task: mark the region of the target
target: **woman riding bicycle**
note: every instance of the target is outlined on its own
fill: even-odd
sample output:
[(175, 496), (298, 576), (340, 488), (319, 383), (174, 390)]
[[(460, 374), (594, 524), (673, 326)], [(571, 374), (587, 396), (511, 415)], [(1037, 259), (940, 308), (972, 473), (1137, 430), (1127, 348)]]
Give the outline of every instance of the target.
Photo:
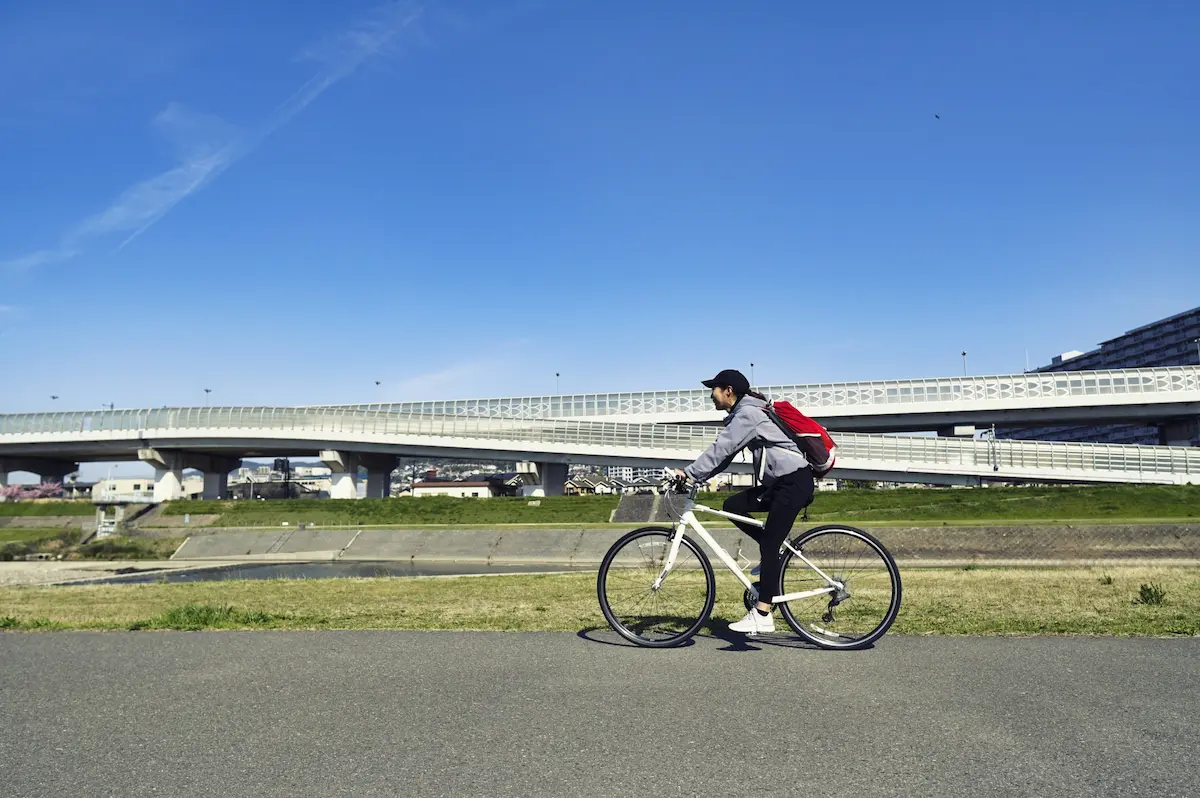
[(752, 391), (745, 376), (737, 370), (727, 369), (701, 383), (712, 390), (712, 400), (717, 409), (728, 411), (723, 429), (714, 443), (689, 466), (674, 473), (702, 483), (726, 469), (741, 450), (750, 448), (753, 458), (756, 486), (728, 498), (722, 506), (726, 512), (744, 516), (756, 512), (768, 512), (764, 528), (734, 521), (735, 525), (760, 544), (760, 595), (756, 606), (742, 619), (729, 625), (732, 631), (748, 633), (774, 632), (773, 604), (762, 599), (773, 597), (780, 583), (780, 549), (797, 516), (814, 498), (814, 476), (807, 460), (796, 445), (764, 412), (767, 402), (763, 395)]

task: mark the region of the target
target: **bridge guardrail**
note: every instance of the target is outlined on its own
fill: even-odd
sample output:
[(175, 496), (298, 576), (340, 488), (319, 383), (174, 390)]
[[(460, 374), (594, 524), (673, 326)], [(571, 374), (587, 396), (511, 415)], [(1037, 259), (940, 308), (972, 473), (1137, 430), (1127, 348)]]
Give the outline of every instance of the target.
[[(865, 406), (924, 405), (936, 402), (998, 401), (1097, 396), (1162, 395), (1187, 391), (1200, 393), (1200, 368), (1184, 366), (1071, 372), (1039, 372), (1016, 375), (972, 376), (925, 379), (767, 386), (760, 390), (773, 398), (784, 399), (807, 411)], [(605, 415), (634, 415), (652, 413), (693, 413), (713, 410), (707, 389), (684, 390), (540, 396), (327, 406), (419, 414), (480, 417), (542, 419)]]
[[(412, 436), (544, 443), (605, 448), (700, 451), (711, 443), (718, 431), (710, 427), (616, 422), (437, 416), (366, 410), (358, 408), (197, 407), (104, 411), (100, 414), (68, 413), (0, 416), (0, 444), (57, 436), (97, 439), (119, 437), (123, 431), (150, 439), (191, 434), (201, 436), (236, 430), (246, 437), (268, 432), (301, 438), (338, 440), (338, 436)], [(1200, 448), (1000, 440), (994, 441), (931, 437), (837, 433), (839, 458), (916, 464), (1001, 469), (1055, 469), (1200, 475)]]

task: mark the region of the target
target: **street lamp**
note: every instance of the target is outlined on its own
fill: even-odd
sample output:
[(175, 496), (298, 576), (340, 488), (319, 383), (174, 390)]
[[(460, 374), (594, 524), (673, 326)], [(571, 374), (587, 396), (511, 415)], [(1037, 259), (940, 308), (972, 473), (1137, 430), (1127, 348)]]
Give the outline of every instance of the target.
[(1199, 338), (1194, 339), (1194, 343), (1196, 343), (1197, 349), (1198, 364), (1200, 364), (1200, 336)]
[(560, 373), (556, 372), (555, 374), (556, 380), (556, 395), (560, 395)]
[(210, 405), (209, 404), (209, 396), (211, 393), (212, 389), (208, 388), (205, 388), (204, 391), (206, 395), (206, 406)]
[(964, 349), (961, 354), (963, 361), (963, 373), (965, 377), (967, 374), (967, 353)]
[(752, 386), (755, 384), (754, 375), (754, 368), (755, 364), (752, 361), (750, 364), (751, 375), (750, 382)]

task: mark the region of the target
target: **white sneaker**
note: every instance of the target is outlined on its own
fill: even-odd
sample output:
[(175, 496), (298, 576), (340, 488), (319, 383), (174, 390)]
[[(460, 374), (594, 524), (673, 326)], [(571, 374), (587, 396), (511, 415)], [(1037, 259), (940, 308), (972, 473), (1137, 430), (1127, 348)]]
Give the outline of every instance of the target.
[(773, 614), (762, 615), (752, 608), (743, 619), (730, 624), (729, 628), (731, 631), (755, 635), (759, 633), (770, 633), (775, 631)]

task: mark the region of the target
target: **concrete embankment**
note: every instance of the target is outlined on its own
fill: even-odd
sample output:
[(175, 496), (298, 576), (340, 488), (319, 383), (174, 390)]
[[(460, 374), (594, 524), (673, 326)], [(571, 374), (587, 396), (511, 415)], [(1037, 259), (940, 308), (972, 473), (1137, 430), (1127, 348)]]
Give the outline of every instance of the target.
[[(248, 560), (443, 561), (499, 564), (543, 563), (576, 565), (597, 564), (614, 541), (629, 530), (622, 528), (615, 530), (577, 529), (521, 529), (486, 531), (453, 529), (355, 530), (299, 530), (279, 532), (239, 532), (193, 536), (187, 539), (172, 558), (182, 560)], [(753, 543), (734, 529), (713, 530), (714, 537), (732, 554), (737, 554), (740, 545), (746, 555), (757, 559), (757, 550)]]
[[(494, 563), (558, 563), (576, 565), (598, 563), (614, 541), (632, 527), (612, 529), (519, 529), (475, 530), (451, 529), (297, 529), (277, 531), (243, 531), (193, 535), (177, 551), (173, 559), (202, 560), (420, 560)], [(1200, 561), (1200, 525), (1157, 524), (1118, 525), (876, 527), (868, 530), (882, 541), (899, 561), (913, 565), (974, 561), (984, 563), (1035, 562)], [(710, 530), (729, 553), (757, 561), (757, 545), (735, 529)]]

